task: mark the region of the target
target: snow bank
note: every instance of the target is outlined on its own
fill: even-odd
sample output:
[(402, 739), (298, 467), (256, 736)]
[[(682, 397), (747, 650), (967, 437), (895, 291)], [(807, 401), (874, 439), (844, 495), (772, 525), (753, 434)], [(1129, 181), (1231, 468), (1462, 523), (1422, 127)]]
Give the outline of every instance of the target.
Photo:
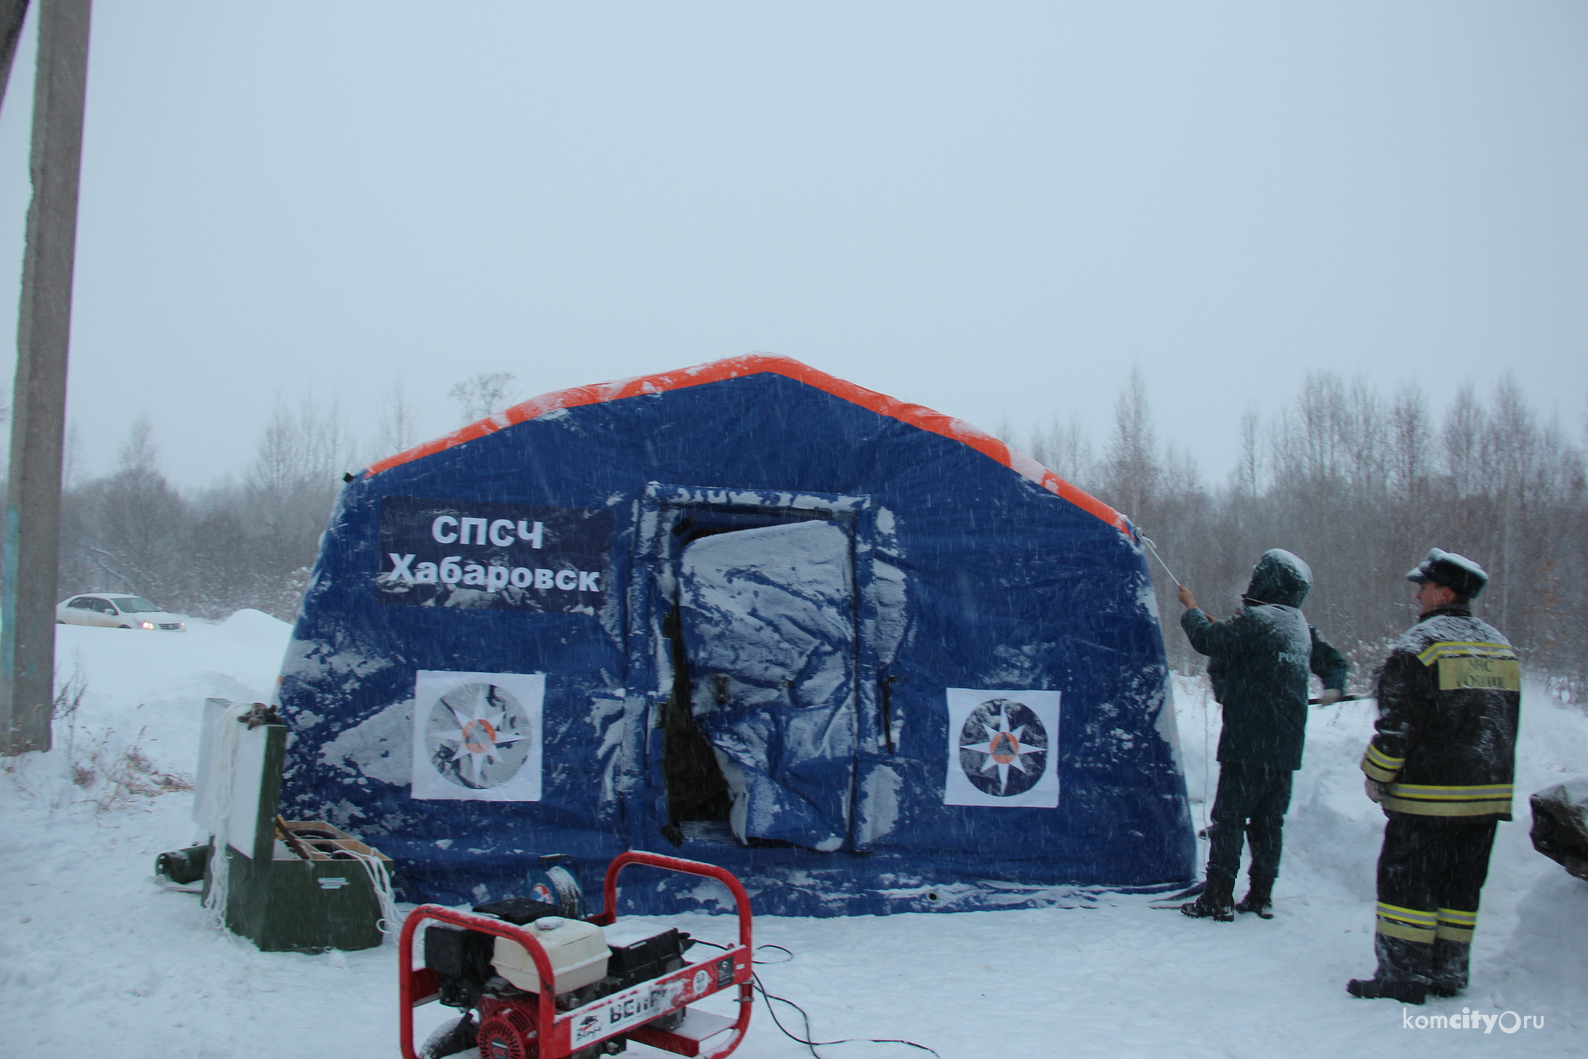
[(1575, 1011), (1580, 1012), (1588, 996), (1588, 883), (1561, 870), (1537, 876), (1516, 907), (1516, 922), (1499, 961), (1503, 969), (1496, 994), (1510, 1008), (1548, 1009), (1568, 1018)]
[[(1466, 996), (1414, 1009), (1346, 997), (1343, 982), (1372, 970), (1372, 877), (1383, 819), (1362, 794), (1356, 762), (1371, 729), (1372, 703), (1345, 703), (1312, 712), (1304, 767), (1297, 775), (1275, 920), (1212, 924), (1151, 907), (1148, 898), (1101, 894), (1072, 908), (827, 920), (759, 918), (756, 941), (786, 946), (793, 959), (767, 949), (760, 972), (767, 987), (808, 1009), (818, 1038), (905, 1037), (932, 1046), (947, 1059), (1058, 1055), (1123, 1059), (1140, 1056), (1303, 1057), (1581, 1054), (1588, 1009), (1588, 887), (1530, 848), (1526, 817), (1500, 827), (1478, 929), (1472, 985)], [(0, 781), (0, 1053), (9, 1059), (46, 1059), (113, 1050), (119, 1059), (267, 1059), (332, 1051), (349, 1059), (393, 1059), (398, 1054), (394, 947), (319, 956), (259, 953), (250, 943), (203, 929), (195, 894), (159, 888), (152, 880), (153, 858), (194, 838), (187, 794), (128, 795), (108, 807), (74, 782), (64, 739), (61, 750), (29, 757)], [(196, 762), (196, 721), (203, 697), (264, 698), (286, 645), (287, 626), (257, 613), (215, 625), (197, 624), (185, 635), (61, 627), (62, 679), (76, 670), (88, 683), (68, 733), (90, 739), (110, 733), (143, 750), (158, 772), (191, 772)], [(1529, 685), (1524, 694), (1517, 789), (1528, 792), (1588, 771), (1588, 718)], [(1216, 781), (1217, 706), (1199, 683), (1180, 681), (1174, 691), (1194, 815), (1201, 821)], [(1449, 1033), (1407, 1025), (1407, 1016), (1457, 1016), (1464, 1010), (1545, 1018), (1544, 1028)], [(749, 1036), (737, 1054), (753, 1059), (794, 1059), (810, 1052), (780, 1035), (759, 1000)], [(903, 1046), (853, 1045), (819, 1050), (828, 1059), (922, 1055)], [(733, 923), (724, 917), (678, 917), (677, 924), (708, 940), (729, 940)], [(431, 1005), (416, 1019), (421, 1033), (451, 1012)], [(632, 1045), (631, 1056), (660, 1055)]]
[(257, 610), (244, 610), (217, 624), (189, 619), (187, 632), (173, 633), (57, 625), (56, 669), (58, 686), (77, 679), (85, 689), (79, 709), (67, 724), (92, 737), (108, 731), (137, 740), (166, 768), (191, 774), (197, 767), (197, 726), (200, 707), (207, 696), (239, 701), (263, 701), (270, 697), (290, 635), (289, 625)]

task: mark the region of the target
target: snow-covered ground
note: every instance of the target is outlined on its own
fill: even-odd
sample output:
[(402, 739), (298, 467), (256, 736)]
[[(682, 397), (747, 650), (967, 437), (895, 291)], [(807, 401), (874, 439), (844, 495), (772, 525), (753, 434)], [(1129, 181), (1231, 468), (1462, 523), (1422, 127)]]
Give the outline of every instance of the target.
[[(1297, 778), (1275, 920), (1213, 924), (1150, 908), (1145, 897), (1105, 896), (1095, 907), (825, 920), (759, 918), (756, 941), (787, 947), (793, 958), (761, 968), (767, 988), (804, 1006), (817, 1038), (909, 1038), (950, 1059), (1003, 1059), (1027, 1056), (1385, 1056), (1451, 1054), (1584, 1054), (1588, 1047), (1588, 887), (1530, 848), (1524, 797), (1519, 820), (1500, 827), (1475, 946), (1474, 979), (1467, 996), (1414, 1009), (1346, 997), (1344, 981), (1372, 972), (1372, 875), (1383, 818), (1362, 794), (1356, 763), (1370, 729), (1372, 703), (1355, 701), (1313, 713), (1305, 767)], [(194, 622), (186, 635), (59, 627), (59, 669), (63, 683), (76, 672), (84, 683), (80, 706), (59, 731), (56, 752), (30, 756), (0, 782), (0, 1057), (26, 1059), (105, 1054), (124, 1059), (317, 1056), (397, 1057), (395, 947), (317, 956), (259, 953), (251, 944), (201, 927), (197, 896), (159, 887), (152, 878), (154, 856), (194, 838), (186, 793), (145, 794), (196, 770), (196, 722), (205, 696), (252, 700), (269, 697), (288, 627), (255, 611), (217, 625)], [(1518, 789), (1526, 793), (1588, 770), (1588, 717), (1530, 687), (1524, 698)], [(1201, 823), (1216, 776), (1217, 713), (1198, 683), (1178, 687), (1179, 725), (1194, 809)], [(780, 1034), (759, 1002), (741, 1055), (776, 1059), (810, 1054)], [(819, 1049), (831, 1059), (925, 1055), (902, 1045), (853, 1043)], [(1472, 1029), (1420, 1029), (1405, 1019), (1467, 1011), (1500, 1018)], [(685, 927), (706, 939), (730, 939), (731, 920), (699, 916)], [(451, 1013), (433, 1005), (421, 1010), (420, 1029)], [(1523, 1015), (1544, 1020), (1510, 1032)]]

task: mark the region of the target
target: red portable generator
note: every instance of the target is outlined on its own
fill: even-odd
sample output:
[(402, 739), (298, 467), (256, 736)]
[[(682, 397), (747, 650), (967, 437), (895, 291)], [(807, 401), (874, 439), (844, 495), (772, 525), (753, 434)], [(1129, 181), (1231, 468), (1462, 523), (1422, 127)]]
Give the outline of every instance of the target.
[[(721, 1059), (737, 1048), (749, 1025), (752, 997), (752, 927), (749, 897), (737, 878), (721, 867), (643, 852), (625, 852), (605, 872), (603, 912), (584, 921), (561, 916), (559, 907), (519, 897), (482, 907), (493, 914), (461, 912), (435, 905), (420, 905), (406, 918), (398, 944), (402, 1059), (438, 1059), (476, 1046), (481, 1059), (586, 1059), (621, 1052), (629, 1039), (682, 1055)], [(617, 877), (623, 868), (636, 864), (717, 879), (733, 893), (739, 925), (739, 944), (696, 963), (683, 957), (692, 940), (675, 929), (626, 936), (616, 924)], [(413, 1036), (413, 1008), (436, 1000), (465, 1013), (436, 1032), (416, 1054)], [(730, 1018), (691, 1008), (694, 1001), (737, 985), (738, 1017)], [(416, 930), (428, 922), (423, 941), (424, 966), (414, 966)]]

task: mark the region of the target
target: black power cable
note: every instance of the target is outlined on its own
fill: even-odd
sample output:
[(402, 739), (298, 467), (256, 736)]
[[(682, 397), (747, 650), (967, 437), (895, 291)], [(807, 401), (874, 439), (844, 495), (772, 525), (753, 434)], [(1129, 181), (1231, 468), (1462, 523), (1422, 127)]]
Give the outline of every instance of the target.
[[(752, 973), (753, 986), (767, 1002), (767, 1010), (774, 1023), (784, 1035), (808, 1048), (815, 1059), (823, 1059), (816, 1050), (817, 1047), (835, 1046), (850, 1043), (894, 1043), (904, 1045), (927, 1052), (938, 1059), (942, 1059), (941, 1055), (928, 1046), (904, 1039), (849, 1038), (831, 1041), (817, 1041), (810, 1039), (811, 1031), (809, 1014), (794, 1001), (768, 992), (758, 975)], [(784, 1003), (799, 1013), (804, 1024), (804, 1037), (798, 1036), (782, 1024), (773, 1005), (773, 1001)], [(766, 944), (756, 947), (755, 952), (770, 949), (787, 953), (787, 959), (775, 961), (752, 960), (752, 964), (761, 965), (786, 963), (793, 959), (792, 951), (780, 945)], [(696, 938), (695, 943), (725, 950), (730, 947)]]

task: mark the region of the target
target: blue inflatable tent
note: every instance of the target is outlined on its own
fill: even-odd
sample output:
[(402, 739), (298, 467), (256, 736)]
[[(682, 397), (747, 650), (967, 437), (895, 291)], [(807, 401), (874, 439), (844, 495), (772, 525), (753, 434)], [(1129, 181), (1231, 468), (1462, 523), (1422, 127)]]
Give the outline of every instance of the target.
[[(666, 852), (725, 866), (746, 882), (759, 912), (810, 916), (1048, 904), (1079, 887), (1176, 887), (1193, 877), (1194, 838), (1167, 697), (1167, 671), (1142, 548), (1125, 518), (1003, 444), (957, 420), (865, 390), (786, 358), (756, 354), (656, 376), (550, 394), (373, 465), (346, 486), (326, 531), (281, 677), (280, 703), (293, 731), (284, 783), (285, 812), (345, 826), (395, 858), (404, 896), (453, 904), (519, 893), (541, 854), (571, 854), (593, 872), (627, 848)], [(719, 896), (661, 875), (625, 881), (639, 908), (710, 907)]]

